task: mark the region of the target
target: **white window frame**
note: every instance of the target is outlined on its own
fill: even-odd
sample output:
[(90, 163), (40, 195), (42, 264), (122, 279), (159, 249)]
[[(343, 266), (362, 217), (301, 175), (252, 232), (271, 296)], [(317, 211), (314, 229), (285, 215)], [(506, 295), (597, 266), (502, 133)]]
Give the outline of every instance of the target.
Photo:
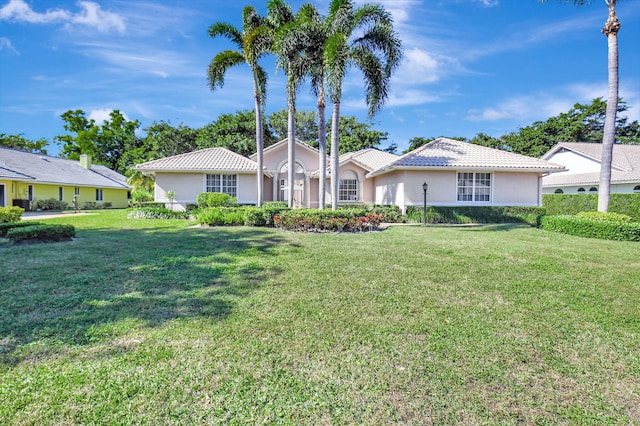
[(64, 189), (61, 185), (59, 188), (58, 186), (58, 201), (63, 201), (64, 199)]
[(80, 187), (75, 187), (74, 190), (74, 194), (75, 196), (79, 196), (80, 194)]
[(492, 172), (457, 172), (456, 177), (456, 200), (460, 203), (488, 203), (492, 202), (493, 176)]
[(339, 193), (338, 202), (356, 202), (358, 199), (358, 188), (359, 190), (358, 180), (354, 178), (347, 179), (339, 179), (339, 186), (338, 195)]
[(28, 185), (27, 194), (28, 201), (34, 201), (34, 188), (32, 184)]
[(102, 202), (103, 200), (103, 190), (101, 189), (96, 189), (96, 201), (98, 202)]
[(237, 174), (205, 174), (204, 178), (205, 188), (205, 192), (211, 192), (224, 193), (229, 195), (233, 197), (237, 197), (238, 183)]

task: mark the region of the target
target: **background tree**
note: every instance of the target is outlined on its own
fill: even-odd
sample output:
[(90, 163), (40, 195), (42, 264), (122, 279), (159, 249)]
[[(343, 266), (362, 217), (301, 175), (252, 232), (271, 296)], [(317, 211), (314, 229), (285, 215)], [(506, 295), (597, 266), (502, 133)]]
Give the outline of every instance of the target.
[(208, 28), (210, 37), (224, 36), (236, 44), (238, 50), (226, 50), (216, 55), (210, 63), (207, 74), (209, 85), (212, 91), (222, 87), (224, 83), (224, 76), (229, 68), (242, 64), (248, 64), (251, 70), (253, 79), (255, 117), (255, 131), (254, 136), (257, 155), (257, 205), (261, 207), (263, 199), (263, 152), (264, 144), (263, 117), (261, 108), (265, 100), (266, 95), (267, 75), (263, 68), (258, 63), (259, 58), (268, 51), (270, 43), (269, 33), (266, 29), (265, 21), (252, 6), (246, 6), (243, 11), (243, 32), (233, 26), (223, 22), (215, 23)]
[(349, 152), (354, 152), (362, 149), (371, 148), (379, 148), (379, 145), (388, 138), (388, 133), (372, 129), (372, 122), (365, 123), (357, 121), (357, 118), (352, 116), (341, 116), (339, 126), (339, 137), (340, 141), (339, 148), (339, 155)]
[(329, 97), (333, 103), (331, 135), (331, 177), (332, 209), (336, 211), (338, 204), (339, 178), (338, 173), (340, 107), (341, 103), (343, 80), (350, 65), (354, 65), (363, 73), (366, 98), (370, 116), (374, 115), (383, 105), (388, 95), (389, 82), (393, 71), (399, 63), (402, 55), (401, 42), (393, 30), (393, 21), (391, 16), (382, 6), (375, 4), (366, 4), (357, 9), (351, 0), (331, 0), (327, 22), (327, 40), (324, 52)]
[(153, 122), (152, 125), (144, 129), (146, 134), (145, 141), (145, 145), (147, 152), (140, 156), (141, 162), (161, 158), (172, 156), (194, 151), (198, 149), (197, 139), (199, 131), (183, 124), (173, 127), (169, 122), (163, 121), (159, 122)]
[[(243, 110), (245, 111), (239, 111), (234, 114), (222, 114), (213, 122), (205, 126), (198, 131), (196, 142), (198, 149), (213, 147), (223, 147), (245, 156), (249, 156), (257, 152), (257, 147), (255, 141), (255, 111)], [(267, 130), (263, 139), (263, 146), (269, 146), (275, 140), (268, 130)]]
[[(296, 124), (295, 134), (298, 139), (307, 143), (317, 145), (318, 129), (318, 117), (316, 113), (312, 111), (296, 111), (295, 118), (295, 126)], [(287, 138), (288, 126), (288, 111), (284, 108), (269, 115), (266, 120), (266, 128), (277, 141)]]
[(11, 135), (3, 133), (0, 133), (0, 146), (16, 150), (38, 154), (47, 155), (47, 151), (45, 147), (49, 144), (46, 139), (32, 140), (25, 138), (23, 134)]

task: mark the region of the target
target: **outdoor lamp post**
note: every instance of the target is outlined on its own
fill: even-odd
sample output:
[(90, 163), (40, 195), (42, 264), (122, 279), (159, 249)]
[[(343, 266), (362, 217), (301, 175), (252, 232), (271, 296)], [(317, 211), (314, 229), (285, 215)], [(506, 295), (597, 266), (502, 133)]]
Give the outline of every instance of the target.
[(426, 226), (426, 207), (427, 193), (428, 185), (425, 181), (422, 186), (424, 194), (423, 214), (423, 222)]

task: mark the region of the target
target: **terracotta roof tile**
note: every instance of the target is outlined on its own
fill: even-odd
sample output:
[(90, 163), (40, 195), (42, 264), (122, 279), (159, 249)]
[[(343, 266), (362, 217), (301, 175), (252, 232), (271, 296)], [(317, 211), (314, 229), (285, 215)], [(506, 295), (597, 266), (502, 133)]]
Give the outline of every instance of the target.
[(225, 148), (219, 147), (208, 148), (174, 156), (151, 161), (137, 165), (134, 169), (144, 171), (218, 171), (253, 172), (257, 171), (257, 164), (249, 158), (244, 157)]

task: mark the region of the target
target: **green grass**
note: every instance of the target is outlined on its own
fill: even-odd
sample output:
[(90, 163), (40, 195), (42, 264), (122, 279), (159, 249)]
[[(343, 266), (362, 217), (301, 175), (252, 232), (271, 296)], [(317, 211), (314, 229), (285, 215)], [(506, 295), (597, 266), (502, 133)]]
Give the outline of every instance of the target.
[(558, 234), (520, 225), (449, 227), (400, 226), (369, 234), (302, 234), (247, 227), (192, 228), (188, 222), (175, 220), (126, 220), (124, 211), (102, 211), (94, 215), (45, 220), (49, 223), (69, 223), (76, 226), (78, 239), (72, 242), (12, 247), (0, 243), (0, 424), (363, 424), (640, 424), (640, 244), (597, 240)]

